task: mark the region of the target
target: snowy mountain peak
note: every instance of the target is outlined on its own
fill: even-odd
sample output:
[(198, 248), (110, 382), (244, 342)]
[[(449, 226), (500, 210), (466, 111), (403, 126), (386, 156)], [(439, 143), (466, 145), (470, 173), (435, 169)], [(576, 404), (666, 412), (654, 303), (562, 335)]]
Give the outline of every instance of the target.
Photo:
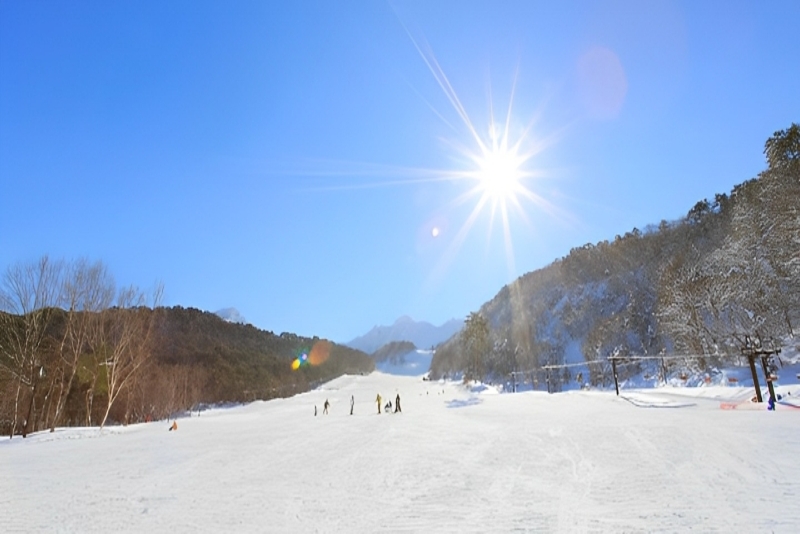
[(418, 348), (425, 349), (436, 346), (450, 338), (462, 328), (463, 324), (461, 320), (453, 319), (440, 326), (436, 326), (424, 321), (416, 321), (405, 314), (399, 318), (390, 326), (379, 325), (372, 328), (369, 332), (346, 343), (346, 345), (365, 352), (371, 354), (381, 347), (392, 341), (410, 341)]

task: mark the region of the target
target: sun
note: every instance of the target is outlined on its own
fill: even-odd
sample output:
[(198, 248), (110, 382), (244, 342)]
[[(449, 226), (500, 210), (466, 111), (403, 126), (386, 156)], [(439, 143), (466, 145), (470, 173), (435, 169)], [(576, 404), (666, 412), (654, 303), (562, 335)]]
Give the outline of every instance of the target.
[(492, 200), (505, 200), (513, 198), (519, 191), (521, 187), (521, 179), (525, 176), (521, 166), (525, 163), (526, 158), (519, 156), (515, 150), (500, 146), (494, 146), (489, 150), (484, 149), (482, 154), (474, 159), (477, 166), (475, 177), (478, 181), (478, 186), (486, 196)]

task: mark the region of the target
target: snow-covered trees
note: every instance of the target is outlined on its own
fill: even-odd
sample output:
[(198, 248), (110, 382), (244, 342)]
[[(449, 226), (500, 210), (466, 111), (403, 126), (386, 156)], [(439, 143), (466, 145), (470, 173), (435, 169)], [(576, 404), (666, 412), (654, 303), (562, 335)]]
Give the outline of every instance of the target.
[[(612, 353), (636, 355), (681, 354), (705, 364), (738, 357), (742, 336), (759, 334), (764, 338), (796, 334), (800, 317), (800, 125), (777, 132), (764, 144), (768, 168), (756, 178), (735, 186), (730, 194), (716, 194), (712, 200), (701, 199), (679, 220), (648, 226), (645, 232), (635, 229), (610, 241), (576, 247), (566, 257), (538, 271), (527, 273), (501, 290), (495, 298), (483, 305), (478, 313), (491, 319), (493, 345), (506, 355), (492, 369), (495, 379), (519, 367), (530, 369), (564, 362), (566, 347), (578, 345), (586, 362), (602, 362)], [(432, 377), (444, 366), (451, 372), (465, 371), (474, 366), (466, 354), (460, 355), (447, 344), (433, 358)], [(600, 363), (589, 365), (592, 383), (601, 383), (605, 372)]]
[(764, 152), (771, 170), (784, 169), (795, 166), (800, 165), (800, 125), (793, 123), (789, 128), (775, 132), (772, 137), (766, 141)]

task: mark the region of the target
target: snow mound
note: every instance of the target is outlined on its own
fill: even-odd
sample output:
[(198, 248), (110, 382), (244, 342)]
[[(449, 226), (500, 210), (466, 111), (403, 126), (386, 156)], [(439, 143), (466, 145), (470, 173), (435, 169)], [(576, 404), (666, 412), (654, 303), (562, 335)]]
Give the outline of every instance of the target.
[(695, 406), (696, 404), (692, 402), (678, 401), (652, 395), (637, 393), (627, 393), (624, 395), (619, 396), (623, 399), (638, 407), (653, 408), (681, 408)]
[(498, 386), (491, 385), (477, 382), (479, 383), (471, 383), (469, 386), (469, 391), (474, 394), (493, 395), (499, 394), (500, 390)]
[(796, 408), (800, 409), (800, 397), (787, 397), (785, 396), (776, 402), (781, 405), (789, 407)]
[(453, 399), (445, 403), (448, 408), (460, 408), (479, 405), (483, 402), (480, 398), (476, 397), (472, 397), (467, 399)]

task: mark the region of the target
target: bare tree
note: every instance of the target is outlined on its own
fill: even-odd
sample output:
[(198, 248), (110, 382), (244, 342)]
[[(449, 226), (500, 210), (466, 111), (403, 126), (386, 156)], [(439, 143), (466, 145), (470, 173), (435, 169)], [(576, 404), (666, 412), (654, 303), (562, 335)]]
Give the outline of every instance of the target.
[[(12, 438), (22, 417), (22, 437), (29, 432), (34, 414), (37, 388), (45, 373), (44, 362), (48, 329), (53, 318), (59, 299), (60, 282), (64, 263), (51, 260), (46, 255), (33, 264), (18, 263), (9, 267), (3, 277), (0, 292), (0, 306), (8, 314), (0, 314), (2, 320), (0, 338), (0, 364), (10, 375), (15, 387), (13, 415), (10, 432)], [(27, 410), (20, 404), (24, 402), (24, 394), (28, 396)]]
[(132, 286), (119, 291), (117, 306), (102, 313), (106, 316), (100, 331), (101, 337), (98, 348), (102, 350), (105, 381), (107, 396), (104, 414), (100, 423), (101, 429), (105, 424), (112, 406), (124, 389), (148, 361), (151, 353), (151, 341), (154, 328), (155, 309), (160, 300), (162, 291), (161, 285), (154, 291), (153, 302), (153, 309), (148, 308), (147, 296), (136, 287)]
[(86, 259), (81, 259), (68, 266), (64, 278), (62, 288), (62, 305), (66, 311), (66, 319), (58, 350), (60, 361), (58, 372), (58, 391), (55, 397), (55, 410), (49, 427), (53, 431), (59, 420), (79, 367), (80, 358), (86, 352), (92, 331), (101, 319), (100, 312), (109, 308), (113, 302), (115, 290), (115, 284), (105, 265), (100, 261), (90, 264)]

